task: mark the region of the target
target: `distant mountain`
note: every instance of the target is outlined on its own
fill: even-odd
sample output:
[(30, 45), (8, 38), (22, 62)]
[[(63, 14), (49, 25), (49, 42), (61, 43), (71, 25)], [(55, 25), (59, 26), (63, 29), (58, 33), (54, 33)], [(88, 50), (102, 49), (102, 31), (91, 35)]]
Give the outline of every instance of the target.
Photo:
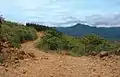
[(120, 27), (109, 27), (111, 28), (99, 27), (100, 28), (96, 27), (92, 27), (88, 25), (78, 23), (78, 24), (75, 25), (71, 27), (58, 27), (57, 30), (66, 34), (74, 36), (83, 36), (87, 35), (92, 34), (92, 33), (97, 34), (107, 39), (118, 40), (120, 40)]

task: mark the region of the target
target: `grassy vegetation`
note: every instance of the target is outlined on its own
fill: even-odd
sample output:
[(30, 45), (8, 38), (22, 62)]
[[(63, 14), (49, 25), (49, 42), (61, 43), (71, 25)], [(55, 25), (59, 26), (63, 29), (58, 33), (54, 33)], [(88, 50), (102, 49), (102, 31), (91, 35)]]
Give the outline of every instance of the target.
[(79, 38), (71, 36), (69, 36), (55, 30), (48, 30), (45, 35), (46, 36), (43, 36), (41, 40), (37, 43), (37, 48), (42, 49), (45, 51), (51, 50), (56, 52), (56, 51), (60, 52), (61, 51), (68, 51), (68, 53), (74, 56), (77, 56), (90, 55), (94, 52), (96, 53), (100, 53), (101, 51), (105, 51), (109, 52), (113, 54), (114, 52), (114, 54), (118, 51), (116, 50), (120, 47), (118, 45), (110, 42), (111, 41), (106, 40), (101, 37), (97, 35), (93, 34)]
[(120, 47), (120, 43), (114, 43), (104, 39), (104, 38), (101, 37), (97, 35), (93, 34), (82, 37), (75, 37), (66, 35), (60, 32), (55, 30), (55, 28), (53, 28), (41, 25), (36, 24), (28, 23), (25, 25), (20, 24), (12, 22), (6, 21), (5, 20), (4, 24), (1, 25), (0, 30), (0, 38), (8, 40), (14, 47), (20, 47), (20, 43), (22, 43), (26, 41), (33, 40), (35, 40), (37, 37), (36, 32), (39, 31), (45, 31), (45, 35), (42, 37), (40, 41), (38, 41), (36, 47), (45, 51), (54, 51), (60, 53), (62, 51), (67, 51), (67, 53), (71, 54), (69, 55), (77, 56), (90, 55), (94, 52), (96, 53), (100, 53), (102, 51), (106, 51), (111, 53), (112, 54), (118, 54), (116, 55), (120, 54), (118, 51), (119, 47)]
[(35, 40), (37, 38), (36, 31), (34, 28), (27, 27), (21, 24), (16, 23), (7, 21), (6, 21), (1, 25), (0, 32), (0, 38), (7, 40), (15, 47), (20, 47), (20, 43), (31, 40)]

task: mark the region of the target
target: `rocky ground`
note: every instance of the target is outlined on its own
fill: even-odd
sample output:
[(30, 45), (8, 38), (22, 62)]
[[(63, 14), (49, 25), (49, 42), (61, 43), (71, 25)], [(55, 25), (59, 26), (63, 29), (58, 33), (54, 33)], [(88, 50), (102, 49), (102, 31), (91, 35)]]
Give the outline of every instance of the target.
[[(31, 41), (23, 44), (21, 50), (17, 50), (19, 52), (17, 53), (16, 53), (16, 49), (14, 54), (12, 54), (14, 58), (11, 59), (7, 58), (6, 57), (6, 62), (10, 63), (6, 66), (7, 65), (0, 65), (0, 77), (120, 77), (120, 57), (112, 55), (112, 56), (109, 55), (105, 57), (100, 58), (99, 56), (90, 56), (74, 57), (65, 55), (61, 55), (55, 54), (45, 53), (41, 51), (40, 51), (34, 47), (35, 45), (33, 44), (37, 41)], [(2, 48), (2, 47), (0, 44), (1, 53), (5, 52), (3, 50), (4, 50), (9, 49), (11, 52), (11, 48), (7, 48), (9, 47), (7, 46), (3, 49)], [(41, 35), (39, 32), (38, 34), (39, 38)], [(22, 57), (21, 59), (21, 56), (18, 55), (22, 55)], [(12, 62), (13, 62), (12, 65), (11, 62)], [(23, 55), (24, 52), (24, 57)], [(13, 48), (12, 50), (14, 50)], [(22, 54), (21, 53), (22, 51)], [(10, 54), (11, 56), (11, 53)]]

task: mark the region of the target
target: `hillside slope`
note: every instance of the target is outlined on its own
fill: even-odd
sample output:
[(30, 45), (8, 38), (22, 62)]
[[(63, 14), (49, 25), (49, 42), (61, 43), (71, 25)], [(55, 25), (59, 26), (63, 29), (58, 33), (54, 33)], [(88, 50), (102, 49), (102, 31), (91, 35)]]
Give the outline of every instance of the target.
[(120, 39), (120, 33), (119, 35), (120, 31), (120, 27), (115, 27), (107, 28), (101, 27), (99, 28), (95, 27), (91, 27), (88, 25), (86, 25), (78, 23), (78, 24), (75, 25), (71, 27), (65, 27), (67, 28), (60, 27), (59, 29), (59, 27), (56, 29), (66, 34), (76, 36), (83, 36), (88, 35), (94, 33), (99, 35), (107, 39), (118, 40)]
[[(5, 68), (5, 71), (1, 65), (0, 67), (0, 77), (119, 77), (120, 75), (120, 58), (117, 56), (107, 57), (100, 59), (100, 58), (96, 56), (97, 57), (84, 57), (86, 56), (80, 57), (74, 57), (63, 55), (54, 54), (46, 53), (40, 51), (34, 47), (34, 44), (38, 39), (34, 41), (30, 41), (22, 44), (22, 50), (26, 51), (27, 52), (31, 52), (35, 54), (36, 55), (36, 59), (26, 59), (20, 62), (19, 66), (14, 68), (12, 67), (7, 67), (7, 71)], [(38, 37), (40, 38), (43, 34), (44, 33), (37, 33)]]

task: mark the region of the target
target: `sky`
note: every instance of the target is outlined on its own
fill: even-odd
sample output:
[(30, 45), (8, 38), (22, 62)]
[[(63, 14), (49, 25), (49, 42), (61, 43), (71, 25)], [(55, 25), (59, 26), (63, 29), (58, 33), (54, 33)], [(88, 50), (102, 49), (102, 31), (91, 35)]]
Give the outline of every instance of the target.
[(120, 26), (120, 0), (0, 0), (0, 14), (1, 14), (8, 20), (24, 23), (29, 22), (33, 22), (47, 25), (54, 26), (65, 26), (63, 27), (71, 26), (77, 23), (83, 23), (88, 24), (92, 26), (105, 27), (113, 27)]

